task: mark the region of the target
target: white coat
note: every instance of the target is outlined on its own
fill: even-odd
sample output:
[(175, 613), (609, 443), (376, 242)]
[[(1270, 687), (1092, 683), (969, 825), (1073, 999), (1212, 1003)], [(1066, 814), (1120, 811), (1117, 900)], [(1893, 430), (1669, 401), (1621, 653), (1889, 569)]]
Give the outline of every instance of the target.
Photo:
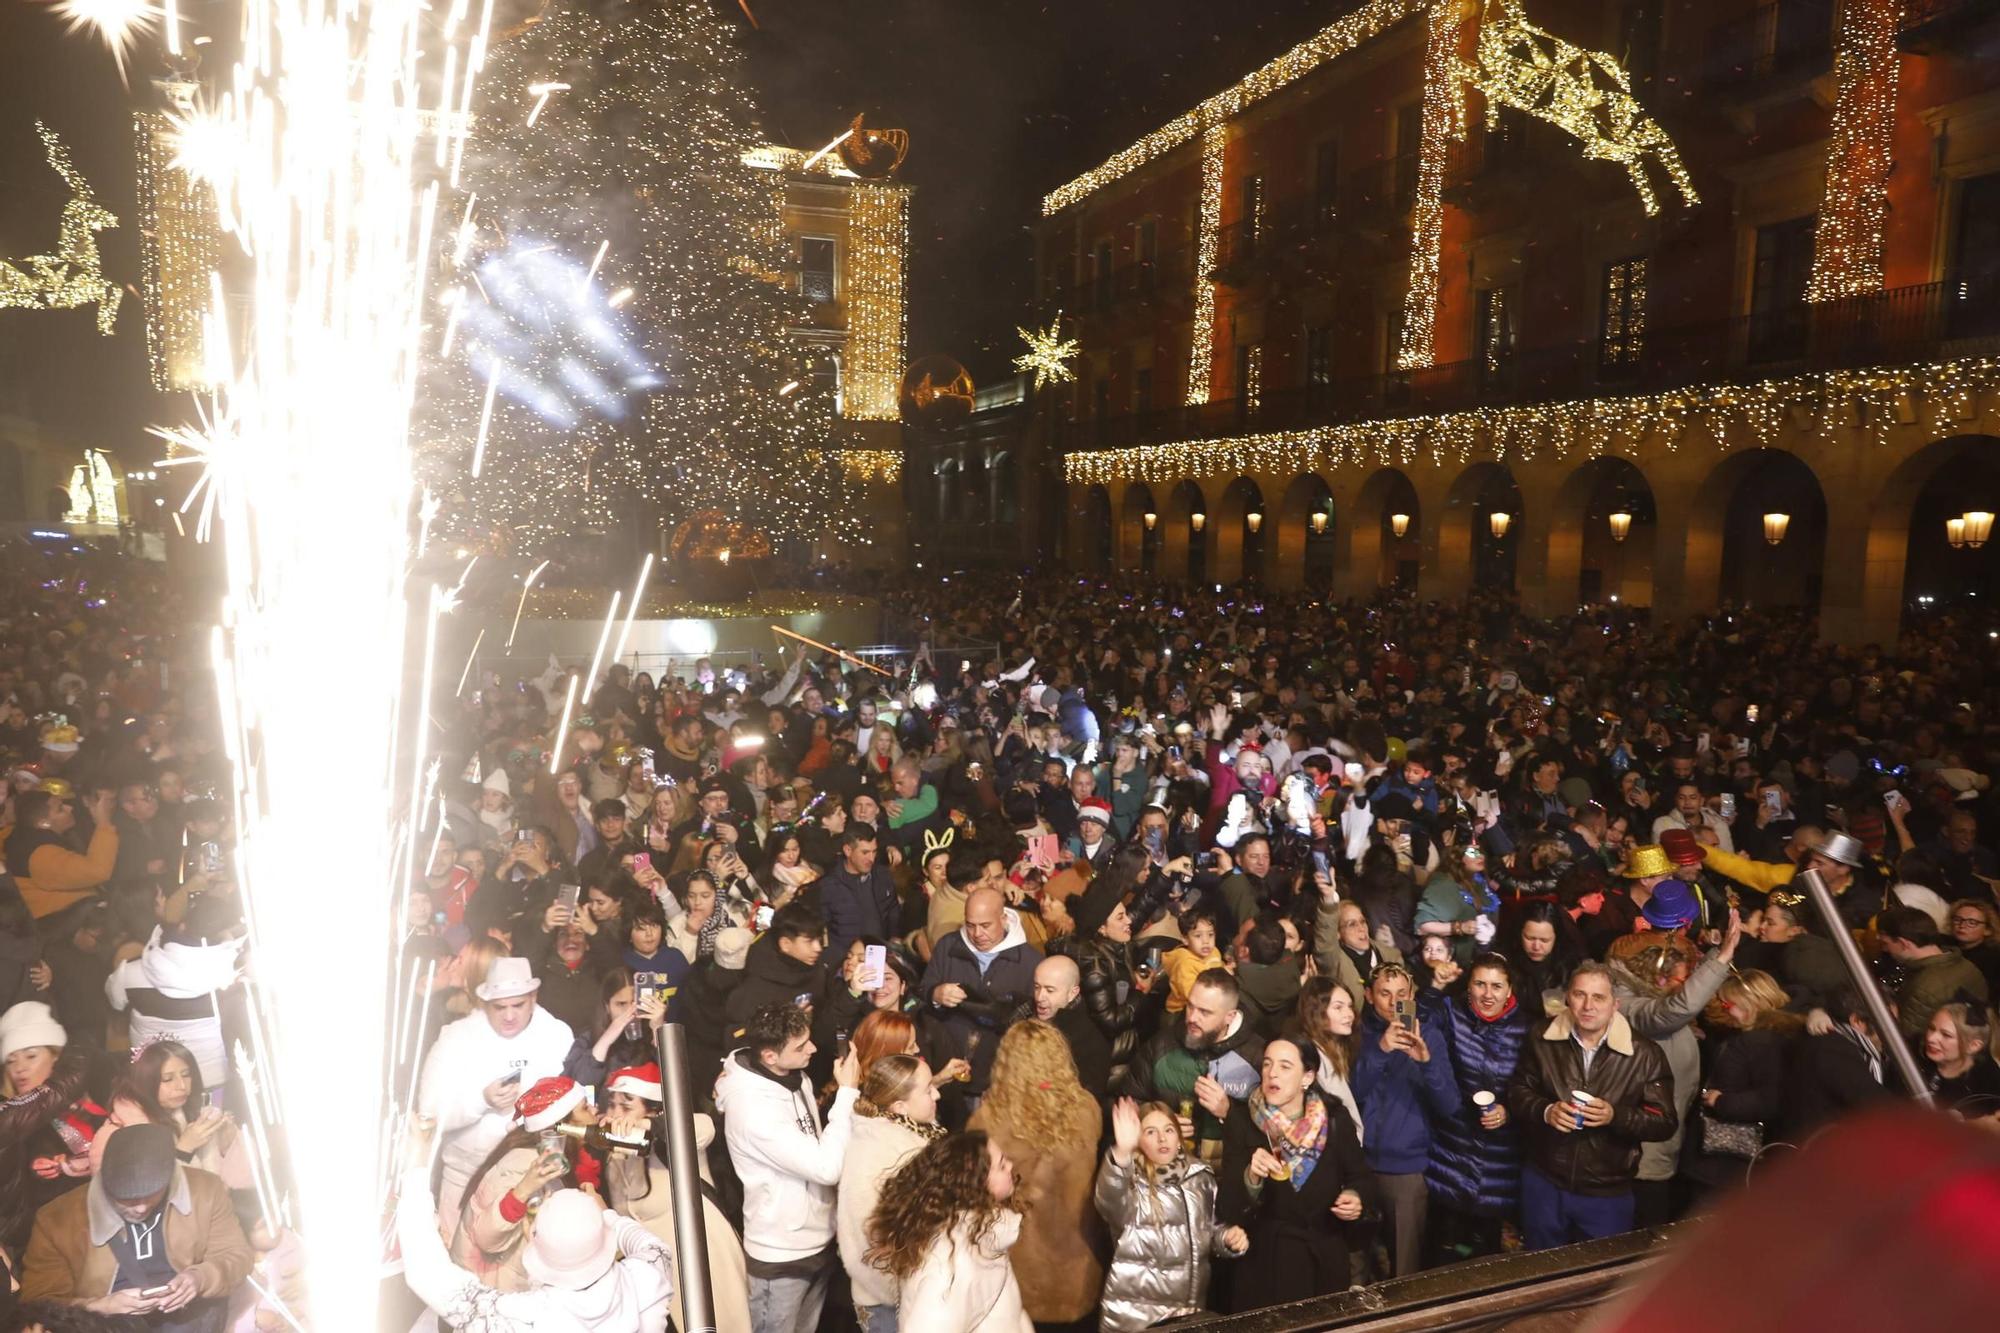
[(568, 1024), (538, 1006), (526, 1028), (512, 1038), (501, 1038), (482, 1011), (445, 1025), (426, 1059), (419, 1085), (418, 1110), (435, 1118), (441, 1147), (442, 1181), (439, 1193), (440, 1212), (448, 1229), (456, 1227), (464, 1189), (474, 1172), (506, 1134), (512, 1112), (496, 1111), (485, 1101), (486, 1086), (518, 1070), (523, 1093), (541, 1078), (558, 1076), (575, 1038)]
[(903, 1125), (876, 1116), (856, 1116), (839, 1182), (836, 1228), (840, 1256), (849, 1278), (856, 1306), (895, 1305), (898, 1285), (892, 1276), (867, 1261), (867, 1228), (886, 1178), (924, 1146), (925, 1138)]
[(751, 1258), (770, 1263), (783, 1263), (817, 1256), (833, 1240), (835, 1193), (850, 1135), (857, 1090), (845, 1087), (838, 1092), (823, 1128), (804, 1071), (785, 1081), (766, 1072), (747, 1049), (728, 1055), (716, 1089), (717, 1109), (724, 1118), (729, 1153), (743, 1187), (745, 1251)]
[(965, 1222), (958, 1223), (948, 1236), (935, 1240), (917, 1269), (901, 1286), (898, 1308), (898, 1328), (934, 1333), (1033, 1333), (1033, 1325), (1025, 1312), (1008, 1253), (1020, 1234), (1021, 1214), (1007, 1210), (1000, 1215), (989, 1232), (976, 1240), (967, 1235)]

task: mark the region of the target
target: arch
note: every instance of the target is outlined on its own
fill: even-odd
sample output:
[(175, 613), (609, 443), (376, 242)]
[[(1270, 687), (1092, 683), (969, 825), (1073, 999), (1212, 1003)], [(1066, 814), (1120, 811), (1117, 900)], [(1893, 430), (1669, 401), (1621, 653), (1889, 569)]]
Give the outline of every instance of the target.
[[(1171, 493), (1161, 523), (1160, 572), (1166, 579), (1194, 583), (1206, 582), (1211, 565), (1210, 546), (1214, 527), (1206, 499), (1200, 487), (1191, 480), (1182, 480)], [(1203, 515), (1204, 527), (1199, 533), (1193, 530), (1193, 516)]]
[[(1135, 570), (1148, 577), (1156, 575), (1163, 518), (1149, 486), (1134, 482), (1126, 487), (1121, 502), (1118, 533), (1118, 569)], [(1145, 521), (1148, 514), (1153, 516), (1153, 522), (1149, 527)]]
[[(1573, 470), (1559, 486), (1552, 502), (1547, 543), (1547, 583), (1552, 604), (1617, 602), (1645, 608), (1653, 603), (1653, 571), (1658, 532), (1657, 511), (1651, 487), (1642, 471), (1627, 458), (1606, 455), (1589, 460)], [(1627, 524), (1621, 538), (1610, 522), (1613, 514), (1624, 514)]]
[[(1516, 587), (1517, 558), (1525, 517), (1521, 490), (1506, 464), (1485, 460), (1469, 466), (1453, 481), (1437, 534), (1438, 563), (1444, 571), (1460, 570), (1470, 575), (1470, 587), (1512, 590)], [(1496, 535), (1491, 526), (1492, 514), (1506, 512), (1510, 520), (1505, 534)]]
[[(1336, 546), (1345, 540), (1347, 584), (1340, 590), (1343, 595), (1365, 595), (1403, 581), (1414, 585), (1424, 533), (1424, 517), (1418, 491), (1409, 476), (1397, 468), (1383, 466), (1370, 475), (1359, 488), (1350, 522), (1335, 527)], [(1392, 518), (1396, 514), (1406, 515), (1410, 522), (1400, 538), (1393, 530)]]
[(2000, 543), (1990, 538), (1978, 548), (1951, 548), (1945, 528), (1946, 520), (1973, 509), (2000, 513), (2000, 437), (1966, 434), (1937, 440), (1904, 458), (1875, 491), (1869, 509), (1859, 635), (1865, 640), (1891, 640), (1906, 609), (1945, 604), (1969, 597), (1989, 605), (2000, 596)]
[[(1273, 544), (1272, 581), (1278, 587), (1305, 587), (1324, 591), (1331, 586), (1334, 565), (1333, 495), (1325, 480), (1315, 473), (1304, 473), (1295, 478), (1286, 488), (1274, 519), (1267, 516), (1266, 526)], [(1315, 515), (1320, 516), (1316, 528)]]
[(1102, 574), (1114, 570), (1116, 531), (1113, 524), (1111, 500), (1107, 489), (1101, 484), (1089, 486), (1084, 498), (1083, 515), (1084, 549), (1079, 552), (1083, 568), (1090, 572)]
[(1213, 562), (1208, 578), (1226, 584), (1244, 580), (1263, 579), (1267, 528), (1262, 491), (1254, 479), (1240, 476), (1225, 487), (1209, 520), (1214, 534)]
[[(1715, 466), (1698, 488), (1689, 523), (1687, 546), (1687, 603), (1694, 607), (1714, 607), (1725, 601), (1764, 606), (1818, 606), (1820, 599), (1827, 534), (1827, 504), (1818, 477), (1801, 457), (1784, 449), (1754, 448), (1733, 453)], [(1774, 545), (1765, 540), (1763, 515), (1781, 511), (1790, 517), (1782, 541)]]
[[(1002, 524), (1012, 524), (1018, 519), (1020, 510), (1019, 497), (1019, 467), (1013, 450), (1003, 449), (989, 456), (987, 466), (990, 491), (989, 514), (993, 521)], [(1111, 530), (1108, 522), (1110, 511), (1109, 495), (1106, 491), (1104, 498), (1104, 512), (1107, 522), (1103, 531), (1108, 534)], [(1110, 566), (1108, 562), (1099, 568), (1109, 571)]]

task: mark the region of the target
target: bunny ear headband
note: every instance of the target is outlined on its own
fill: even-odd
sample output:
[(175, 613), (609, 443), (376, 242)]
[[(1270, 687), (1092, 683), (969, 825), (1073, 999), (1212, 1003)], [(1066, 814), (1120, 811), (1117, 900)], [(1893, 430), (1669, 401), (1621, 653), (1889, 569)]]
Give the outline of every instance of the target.
[(942, 850), (948, 851), (952, 846), (956, 829), (947, 828), (940, 834), (927, 830), (924, 834), (924, 855), (926, 859), (933, 854)]

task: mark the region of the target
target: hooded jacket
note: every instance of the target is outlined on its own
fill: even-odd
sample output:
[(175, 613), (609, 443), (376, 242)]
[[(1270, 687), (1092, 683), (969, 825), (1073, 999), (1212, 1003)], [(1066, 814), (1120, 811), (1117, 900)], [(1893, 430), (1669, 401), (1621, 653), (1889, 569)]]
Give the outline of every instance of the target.
[(715, 1093), (731, 1159), (742, 1185), (745, 1249), (751, 1259), (774, 1264), (810, 1258), (825, 1250), (834, 1237), (835, 1193), (852, 1130), (856, 1089), (839, 1089), (823, 1128), (804, 1070), (782, 1078), (767, 1071), (748, 1048), (733, 1051), (725, 1060)]
[(895, 1305), (899, 1285), (889, 1273), (869, 1263), (865, 1257), (869, 1246), (866, 1230), (886, 1179), (924, 1146), (925, 1139), (907, 1126), (876, 1115), (854, 1116), (850, 1137), (839, 1180), (836, 1227), (840, 1255), (850, 1281), (855, 1306)]
[[(937, 943), (919, 987), (923, 1003), (949, 1041), (946, 1055), (967, 1058), (973, 1067), (970, 1085), (974, 1091), (984, 1090), (999, 1035), (1010, 1023), (1022, 1004), (1032, 997), (1034, 972), (1043, 957), (1029, 942), (1017, 914), (1010, 909), (1006, 914), (1007, 932), (983, 970), (962, 928)], [(953, 983), (965, 989), (966, 999), (956, 1006), (940, 1006), (933, 999), (937, 987)], [(975, 1052), (972, 1038), (976, 1032), (985, 1034)]]
[(156, 926), (140, 957), (128, 960), (112, 971), (105, 983), (105, 995), (114, 1009), (127, 1012), (132, 1049), (165, 1037), (182, 1043), (196, 1057), (204, 1087), (215, 1088), (228, 1083), (229, 1071), (221, 1027), (219, 994), (240, 979), (243, 938), (204, 944), (165, 940), (162, 928)]
[(1517, 1125), (1511, 1121), (1494, 1131), (1479, 1124), (1479, 1109), (1472, 1104), (1473, 1093), (1487, 1091), (1500, 1098), (1518, 1067), (1531, 1016), (1518, 997), (1506, 1013), (1490, 1022), (1473, 1012), (1460, 994), (1428, 1010), (1434, 1062), (1439, 1058), (1437, 1038), (1443, 1036), (1459, 1104), (1454, 1113), (1433, 1118), (1433, 1148), (1426, 1176), (1432, 1197), (1460, 1211), (1481, 1216), (1513, 1216), (1517, 1210), (1522, 1149)]
[[(1625, 1015), (1615, 1012), (1586, 1077), (1578, 1042), (1572, 1036), (1572, 1018), (1566, 1009), (1555, 1017), (1535, 1040), (1530, 1040), (1506, 1094), (1509, 1115), (1523, 1136), (1527, 1160), (1558, 1187), (1587, 1196), (1614, 1197), (1631, 1193), (1639, 1169), (1641, 1144), (1664, 1142), (1679, 1128), (1666, 1059), (1656, 1043), (1635, 1033)], [(1570, 1101), (1575, 1089), (1612, 1102), (1614, 1118), (1603, 1127), (1564, 1133), (1549, 1126), (1543, 1116), (1554, 1103)]]
[(1609, 963), (1619, 1011), (1630, 1023), (1635, 1034), (1658, 1043), (1668, 1064), (1676, 1127), (1666, 1139), (1647, 1143), (1642, 1149), (1638, 1179), (1663, 1182), (1675, 1175), (1683, 1132), (1692, 1102), (1701, 1085), (1700, 1047), (1691, 1025), (1712, 999), (1730, 973), (1730, 965), (1714, 950), (1695, 968), (1680, 989), (1668, 992), (1636, 975), (1623, 961), (1645, 947), (1646, 935), (1627, 936), (1614, 947)]
[(1363, 1145), (1370, 1167), (1379, 1174), (1422, 1174), (1431, 1160), (1434, 1121), (1457, 1115), (1462, 1101), (1454, 1084), (1449, 1051), (1433, 1024), (1422, 1024), (1428, 1035), (1429, 1060), (1419, 1062), (1406, 1052), (1385, 1053), (1379, 1045), (1388, 1027), (1371, 1006), (1362, 1010), (1359, 1022), (1359, 1052), (1351, 1081), (1367, 1131)]
[(758, 1009), (766, 1005), (818, 1004), (826, 988), (826, 969), (821, 961), (809, 965), (779, 950), (777, 936), (767, 932), (755, 940), (748, 951), (743, 977), (730, 994), (726, 1003), (727, 1017), (733, 1029), (743, 1027)]
[(1228, 1255), (1220, 1237), (1227, 1228), (1216, 1221), (1217, 1180), (1208, 1165), (1184, 1155), (1157, 1172), (1150, 1186), (1141, 1179), (1136, 1160), (1122, 1165), (1107, 1151), (1095, 1182), (1095, 1207), (1115, 1236), (1113, 1256), (1104, 1287), (1100, 1327), (1106, 1333), (1135, 1333), (1172, 1318), (1203, 1311), (1210, 1279), (1212, 1259)]

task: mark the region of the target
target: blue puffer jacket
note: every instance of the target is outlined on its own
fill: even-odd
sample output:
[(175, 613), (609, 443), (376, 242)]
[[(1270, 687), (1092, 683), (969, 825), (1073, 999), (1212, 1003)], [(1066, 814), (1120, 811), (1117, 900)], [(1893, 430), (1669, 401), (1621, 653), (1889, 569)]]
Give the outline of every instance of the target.
[(1426, 1177), (1432, 1197), (1462, 1212), (1483, 1216), (1512, 1216), (1517, 1210), (1522, 1153), (1517, 1128), (1511, 1121), (1497, 1130), (1482, 1129), (1471, 1097), (1476, 1091), (1491, 1091), (1504, 1105), (1504, 1093), (1521, 1058), (1529, 1024), (1528, 1014), (1518, 1002), (1506, 1015), (1490, 1023), (1471, 1013), (1462, 995), (1426, 1012), (1428, 1040), (1435, 1051), (1445, 1036), (1459, 1104), (1457, 1113), (1433, 1119), (1434, 1147)]
[(1432, 1057), (1421, 1064), (1403, 1051), (1386, 1055), (1379, 1045), (1388, 1025), (1368, 1006), (1364, 1006), (1360, 1024), (1360, 1053), (1351, 1083), (1360, 1107), (1364, 1129), (1364, 1151), (1371, 1168), (1381, 1174), (1411, 1174), (1424, 1172), (1432, 1155), (1432, 1122), (1455, 1115), (1461, 1099), (1452, 1081), (1448, 1045), (1421, 1010), (1418, 1023)]

